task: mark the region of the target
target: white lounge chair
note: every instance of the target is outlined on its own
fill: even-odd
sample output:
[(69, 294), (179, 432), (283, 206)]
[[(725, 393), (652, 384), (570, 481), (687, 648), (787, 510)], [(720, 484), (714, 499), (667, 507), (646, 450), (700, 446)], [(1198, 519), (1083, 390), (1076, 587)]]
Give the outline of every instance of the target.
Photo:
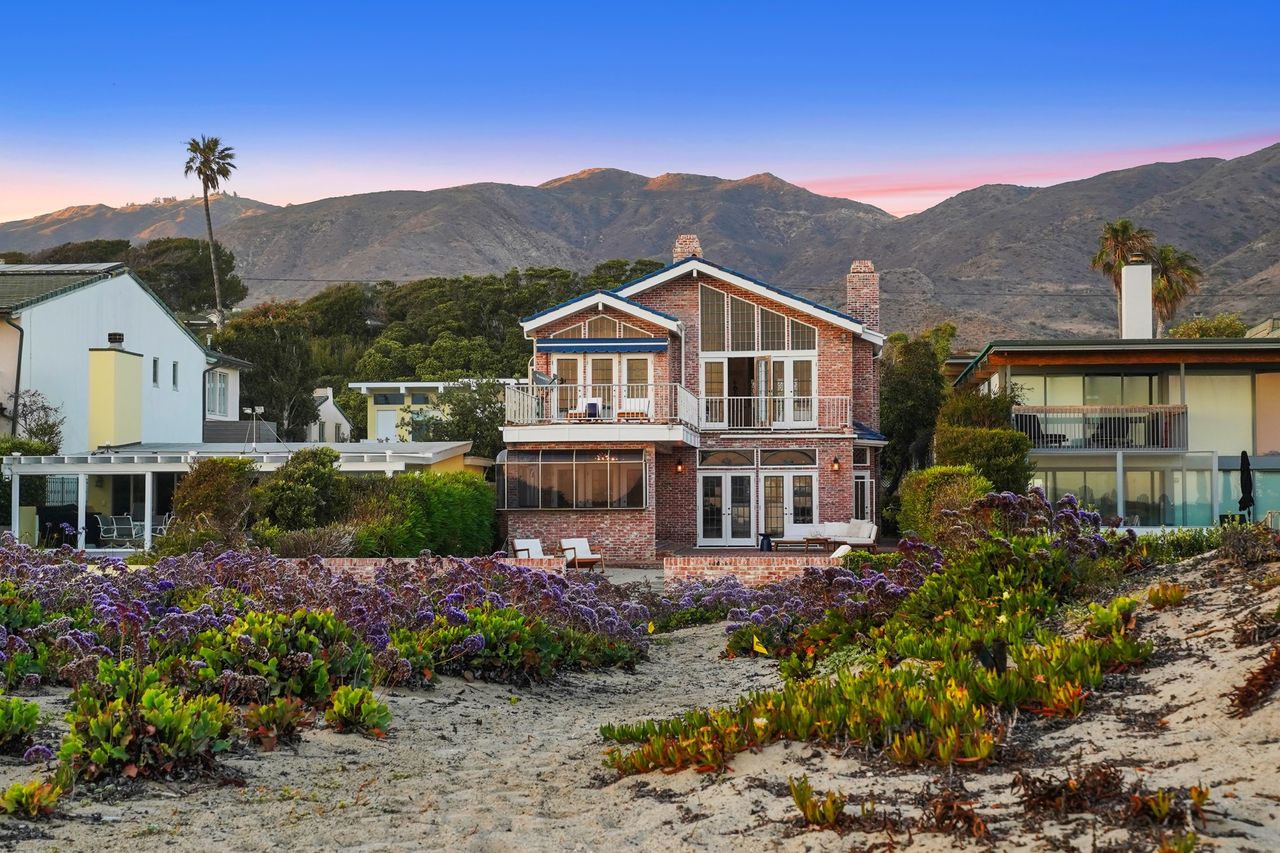
[(650, 419), (652, 414), (652, 400), (647, 396), (641, 397), (623, 397), (617, 414), (620, 419)]
[(852, 546), (846, 543), (847, 544), (841, 544), (831, 555), (831, 559), (836, 560), (840, 560), (852, 552)]
[(513, 539), (513, 555), (517, 558), (545, 558), (542, 546), (541, 539)]
[(563, 538), (560, 543), (566, 559), (566, 564), (568, 568), (590, 569), (599, 566), (603, 571), (603, 555), (592, 552), (587, 538)]

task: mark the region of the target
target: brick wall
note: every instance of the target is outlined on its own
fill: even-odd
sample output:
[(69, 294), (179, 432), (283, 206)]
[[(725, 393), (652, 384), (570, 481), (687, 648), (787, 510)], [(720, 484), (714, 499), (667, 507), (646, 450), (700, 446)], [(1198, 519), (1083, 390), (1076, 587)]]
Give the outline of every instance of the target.
[(732, 576), (737, 578), (745, 585), (756, 586), (801, 575), (807, 567), (837, 565), (841, 562), (822, 555), (779, 554), (762, 552), (758, 555), (715, 556), (709, 555), (666, 557), (663, 561), (663, 577), (664, 585), (693, 580), (703, 581)]
[[(669, 453), (661, 453), (656, 456), (656, 479), (657, 485), (655, 507), (656, 511), (655, 526), (657, 538), (680, 545), (691, 546), (696, 545), (699, 506), (696, 475), (698, 452), (695, 448), (676, 447)], [(683, 472), (676, 472), (677, 463), (683, 465)]]
[(508, 538), (541, 538), (545, 554), (559, 552), (561, 539), (585, 537), (595, 552), (603, 555), (606, 565), (655, 565), (656, 515), (655, 449), (652, 443), (575, 443), (571, 445), (549, 445), (525, 443), (509, 446), (511, 450), (571, 449), (582, 450), (609, 449), (613, 450), (640, 449), (645, 451), (647, 507), (635, 510), (582, 510), (560, 509), (536, 510), (508, 510), (501, 513)]

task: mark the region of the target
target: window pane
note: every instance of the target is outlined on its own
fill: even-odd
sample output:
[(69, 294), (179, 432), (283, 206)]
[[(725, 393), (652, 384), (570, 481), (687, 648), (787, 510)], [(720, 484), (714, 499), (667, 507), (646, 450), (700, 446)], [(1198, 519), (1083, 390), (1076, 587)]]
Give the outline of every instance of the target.
[(593, 317), (587, 324), (587, 338), (613, 338), (617, 337), (617, 322), (611, 318), (607, 317)]
[(765, 350), (774, 350), (778, 351), (785, 350), (786, 326), (786, 320), (781, 314), (762, 308), (760, 312), (760, 349)]
[(574, 486), (574, 467), (572, 463), (544, 463), (541, 467), (541, 478), (542, 492), (541, 505), (545, 508), (569, 508), (573, 506)]
[(865, 477), (856, 477), (854, 480), (854, 518), (861, 520), (865, 520), (869, 518), (869, 504), (868, 500), (869, 494), (869, 479)]
[(1083, 404), (1082, 378), (1078, 375), (1075, 376), (1047, 376), (1046, 381), (1046, 406), (1078, 406)]
[[(636, 385), (643, 386), (649, 383), (648, 372), (649, 362), (647, 358), (626, 358), (626, 381), (628, 385)], [(629, 392), (629, 396), (641, 396), (645, 393), (642, 387), (639, 393)]]
[(608, 506), (608, 481), (610, 464), (602, 462), (598, 463), (579, 463), (575, 466), (576, 476), (576, 487), (575, 508), (599, 508)]
[(583, 328), (582, 324), (575, 324), (550, 335), (553, 338), (579, 338), (583, 337)]
[(610, 489), (610, 507), (615, 508), (639, 508), (644, 506), (644, 476), (645, 468), (643, 463), (616, 463), (611, 466)]
[(737, 351), (756, 350), (755, 317), (755, 307), (752, 303), (730, 296), (730, 317), (731, 349)]
[(749, 451), (729, 450), (708, 450), (700, 452), (700, 466), (754, 466), (753, 452)]
[(706, 351), (725, 351), (725, 295), (721, 292), (702, 285), (701, 290), (701, 316), (700, 320), (701, 350)]
[(1124, 376), (1123, 381), (1123, 405), (1152, 405), (1151, 382), (1151, 376)]
[(812, 450), (788, 449), (784, 450), (761, 450), (761, 466), (811, 466), (816, 465), (816, 451)]
[(792, 319), (791, 324), (791, 350), (813, 350), (817, 349), (816, 340), (816, 328)]
[(725, 364), (721, 361), (711, 361), (703, 364), (704, 376), (704, 394), (708, 397), (724, 397), (724, 378)]
[(1023, 405), (1034, 406), (1045, 406), (1045, 376), (1014, 376), (1011, 381)]
[(653, 336), (640, 329), (629, 324), (622, 323), (620, 326), (620, 337), (625, 338), (649, 338)]
[(1123, 403), (1121, 376), (1084, 376), (1084, 404), (1094, 406), (1102, 405), (1109, 406), (1117, 406)]

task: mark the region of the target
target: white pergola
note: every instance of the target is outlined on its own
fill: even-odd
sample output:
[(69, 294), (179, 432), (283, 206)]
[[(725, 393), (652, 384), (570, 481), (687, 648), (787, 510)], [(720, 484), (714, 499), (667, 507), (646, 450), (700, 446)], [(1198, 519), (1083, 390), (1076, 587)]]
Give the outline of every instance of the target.
[(327, 447), (339, 453), (336, 469), (343, 473), (393, 475), (407, 471), (424, 469), (454, 456), (464, 456), (471, 448), (471, 442), (348, 442), (344, 443), (261, 444), (247, 448), (240, 445), (214, 444), (179, 445), (155, 444), (105, 449), (86, 453), (46, 456), (11, 455), (2, 459), (4, 478), (9, 480), (11, 493), (11, 529), (16, 537), (20, 524), (20, 485), (22, 476), (73, 476), (77, 478), (77, 530), (78, 548), (85, 549), (88, 481), (90, 476), (141, 475), (144, 479), (143, 548), (150, 549), (153, 538), (154, 490), (155, 475), (159, 473), (187, 473), (196, 462), (206, 458), (235, 458), (251, 460), (259, 472), (273, 472), (288, 461), (295, 452), (306, 448)]

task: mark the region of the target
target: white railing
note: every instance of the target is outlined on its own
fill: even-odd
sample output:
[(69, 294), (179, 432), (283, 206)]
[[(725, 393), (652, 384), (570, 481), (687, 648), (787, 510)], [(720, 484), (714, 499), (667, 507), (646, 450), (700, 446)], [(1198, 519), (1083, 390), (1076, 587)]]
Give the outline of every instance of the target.
[(837, 432), (853, 432), (851, 397), (814, 396), (742, 397), (709, 397), (700, 399), (692, 392), (677, 383), (659, 384), (599, 384), (505, 387), (506, 421), (508, 425), (623, 423), (680, 423), (702, 430), (817, 430)]
[(697, 402), (690, 405), (684, 395), (692, 396), (687, 390), (675, 383), (650, 384), (636, 383), (559, 385), (530, 388), (526, 386), (506, 388), (506, 423), (513, 425), (593, 423), (682, 423), (696, 427)]
[(1035, 450), (1133, 449), (1146, 450), (1187, 450), (1187, 407), (1183, 405), (1147, 405), (1143, 406), (1015, 406), (1013, 412), (1013, 426), (1027, 435)]
[(724, 397), (706, 397), (702, 399), (701, 428), (709, 430), (781, 430), (810, 429), (828, 431), (847, 432), (852, 430), (852, 398), (845, 396), (792, 395), (788, 396)]

